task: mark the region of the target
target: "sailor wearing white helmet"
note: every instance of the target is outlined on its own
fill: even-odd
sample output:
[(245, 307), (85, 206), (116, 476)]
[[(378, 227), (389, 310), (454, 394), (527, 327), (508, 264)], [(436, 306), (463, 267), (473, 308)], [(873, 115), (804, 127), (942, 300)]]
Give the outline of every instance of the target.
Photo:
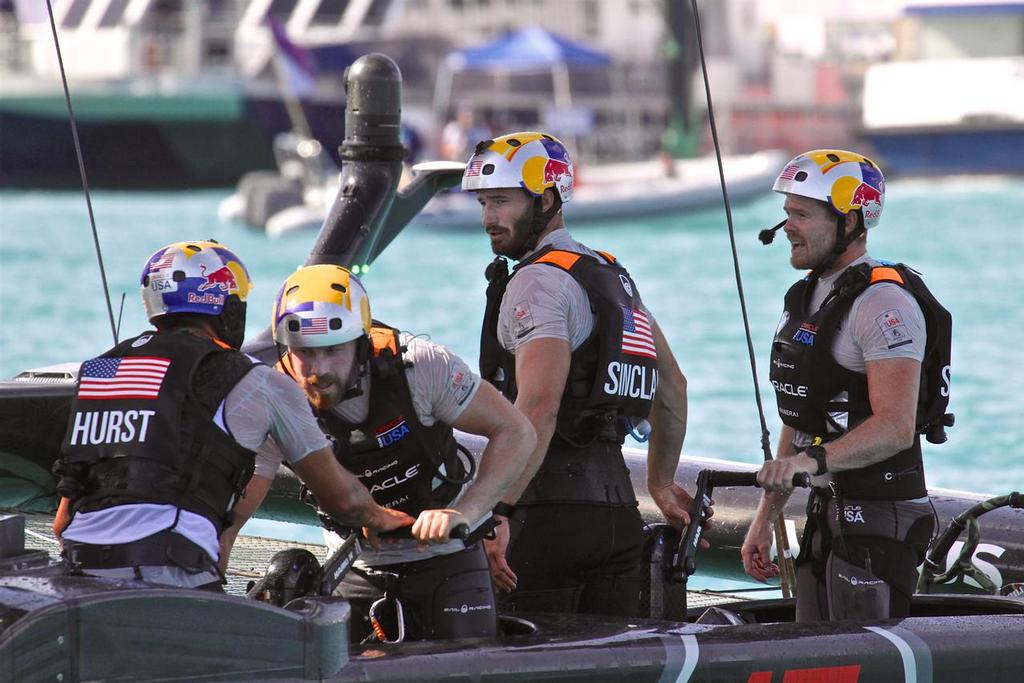
[[(339, 587), (339, 594), (351, 600), (356, 617), (349, 628), (356, 643), (368, 635), (391, 640), (403, 633), (406, 639), (494, 637), (497, 630), (497, 613), (484, 550), (472, 533), (469, 540), (449, 540), (449, 533), (461, 523), (482, 534), (492, 507), (524, 467), (536, 437), (527, 420), (491, 386), (481, 382), (459, 357), (444, 347), (371, 320), (369, 299), (359, 279), (340, 266), (322, 264), (303, 267), (286, 280), (276, 300), (273, 319), (274, 339), (283, 351), (279, 368), (301, 386), (321, 426), (333, 442), (336, 459), (364, 485), (380, 505), (415, 516), (410, 538), (380, 538), (378, 548), (365, 551)], [(269, 487), (281, 458), (272, 440), (262, 448), (242, 516), (255, 508)], [(452, 428), (489, 438), (477, 467), (469, 454), (461, 453)], [(401, 604), (402, 623), (388, 623), (370, 608), (385, 596), (394, 605)], [(325, 534), (329, 546), (339, 545), (338, 529), (328, 523)], [(398, 608), (386, 615), (398, 620)]]
[(387, 531), (412, 521), (406, 515), (380, 507), (337, 463), (294, 384), (236, 349), (244, 339), (246, 300), (252, 285), (247, 269), (233, 252), (212, 240), (174, 243), (157, 251), (146, 261), (140, 285), (147, 316), (156, 329), (128, 339), (81, 366), (78, 388), (57, 471), (62, 475), (57, 489), (63, 498), (54, 526), (71, 571), (114, 578), (134, 578), (164, 585), (221, 589), (219, 538), (232, 523), (233, 510), (254, 469), (254, 450), (272, 434), (292, 467), (323, 500), (325, 508), (347, 521)]
[[(519, 132), (481, 142), (466, 166), (462, 188), (476, 193), (495, 260), (488, 269), (487, 305), (481, 343), (481, 376), (495, 384), (532, 421), (539, 439), (527, 470), (503, 498), (501, 509), (511, 526), (501, 525), (489, 550), (495, 584), (506, 593), (508, 609), (577, 612), (635, 617), (639, 603), (643, 524), (620, 446), (628, 432), (649, 433), (648, 489), (669, 522), (680, 527), (687, 522), (691, 496), (673, 481), (686, 427), (686, 385), (671, 350), (628, 272), (611, 254), (592, 250), (571, 237), (563, 221), (561, 206), (572, 199), (575, 166), (562, 142), (540, 132)], [(505, 257), (519, 261), (510, 277)]]
[(772, 189), (784, 195), (787, 219), (761, 237), (768, 244), (774, 231), (782, 227), (789, 242), (791, 266), (810, 271), (785, 295), (784, 310), (772, 347), (770, 375), (783, 425), (776, 460), (766, 463), (757, 476), (765, 491), (740, 553), (747, 574), (762, 581), (779, 573), (770, 560), (771, 526), (791, 492), (793, 475), (803, 472), (813, 475), (808, 518), (797, 561), (797, 620), (804, 621), (835, 619), (880, 619), (907, 616), (919, 565), (934, 528), (934, 515), (927, 496), (919, 434), (940, 443), (951, 417), (947, 417), (951, 319), (912, 269), (871, 258), (866, 251), (867, 232), (878, 224), (885, 200), (885, 183), (880, 169), (870, 158), (844, 150), (814, 150), (795, 157), (780, 173)]

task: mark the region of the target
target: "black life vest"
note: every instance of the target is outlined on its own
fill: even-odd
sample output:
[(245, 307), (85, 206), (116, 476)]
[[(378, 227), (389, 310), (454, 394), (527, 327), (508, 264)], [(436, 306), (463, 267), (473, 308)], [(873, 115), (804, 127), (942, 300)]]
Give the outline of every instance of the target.
[[(925, 354), (922, 365), (916, 426), (918, 433), (927, 435), (930, 441), (940, 443), (945, 440), (944, 427), (952, 424), (952, 416), (948, 414), (952, 318), (933, 296), (917, 273), (903, 264), (886, 264), (874, 267), (864, 263), (849, 268), (838, 278), (818, 311), (808, 316), (807, 303), (816, 282), (806, 277), (792, 286), (785, 296), (785, 318), (773, 342), (769, 376), (775, 390), (780, 417), (786, 425), (827, 442), (837, 439), (871, 414), (866, 375), (846, 369), (837, 362), (832, 353), (833, 340), (855, 299), (871, 285), (888, 282), (901, 286), (915, 297), (924, 314), (927, 337)], [(833, 473), (833, 478), (843, 496), (896, 500), (920, 497), (927, 494), (921, 455), (920, 438), (916, 435), (913, 446), (887, 459), (864, 468)], [(899, 321), (895, 319), (893, 335), (898, 334)]]
[(573, 277), (587, 293), (595, 320), (594, 329), (586, 341), (572, 353), (570, 369), (558, 413), (554, 443), (560, 440), (566, 445), (580, 447), (597, 440), (621, 443), (630, 426), (647, 417), (657, 387), (658, 373), (651, 324), (644, 310), (637, 287), (627, 272), (610, 254), (599, 252), (609, 263), (603, 263), (592, 256), (547, 247), (520, 262), (509, 276), (505, 260), (499, 256), (488, 268), (487, 302), (481, 337), (480, 374), (512, 401), (516, 399), (515, 356), (502, 348), (497, 337), (498, 312), (508, 284), (520, 269), (533, 265), (559, 268)]
[(321, 426), (333, 442), (335, 454), (341, 464), (364, 484), (379, 505), (400, 510), (414, 517), (424, 510), (449, 506), (468, 479), (451, 426), (439, 421), (428, 427), (419, 422), (405, 370), (412, 365), (403, 356), (404, 347), (399, 344), (398, 330), (375, 321), (371, 330), (369, 415), (360, 423), (351, 423), (330, 411), (316, 413)]
[(237, 351), (217, 345), (214, 341), (181, 331), (148, 332), (125, 341), (100, 356), (81, 364), (77, 395), (72, 405), (68, 430), (56, 470), (62, 477), (57, 492), (68, 498), (74, 511), (94, 511), (124, 504), (152, 503), (173, 505), (211, 520), (219, 533), (232, 523), (231, 511), (254, 472), (254, 452), (243, 447), (213, 421), (226, 395), (258, 362)]

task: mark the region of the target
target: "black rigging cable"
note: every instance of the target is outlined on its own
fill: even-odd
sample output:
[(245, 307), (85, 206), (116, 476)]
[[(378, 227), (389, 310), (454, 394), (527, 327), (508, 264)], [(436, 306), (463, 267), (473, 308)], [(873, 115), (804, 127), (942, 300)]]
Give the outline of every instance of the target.
[(696, 37), (708, 108), (709, 122), (713, 140), (719, 173), (732, 254), (734, 269), (754, 387), (754, 393), (760, 421), (761, 433), (761, 444), (765, 462), (773, 459), (769, 443), (770, 436), (767, 427), (763, 406), (759, 392), (755, 358), (745, 300), (734, 233), (734, 229), (720, 146), (715, 119), (707, 69), (702, 40), (702, 33), (697, 5), (697, 0), (691, 0), (696, 31)]
[(47, 0), (47, 8), (66, 102), (73, 139), (90, 221), (95, 249), (100, 272), (104, 295), (106, 301), (111, 331), (115, 347), (118, 342), (118, 336), (111, 304), (103, 260), (100, 248), (87, 177), (78, 133), (78, 129), (72, 106), (69, 90), (52, 7), (52, 0)]
[[(740, 304), (753, 382), (754, 393), (761, 427), (761, 445), (765, 463), (773, 459), (769, 442), (770, 436), (768, 431), (763, 407), (759, 392), (756, 364), (745, 301), (734, 233), (734, 229), (720, 146), (714, 114), (710, 86), (702, 40), (702, 33), (697, 5), (697, 0), (691, 0), (696, 32), (696, 38), (708, 108), (709, 120), (719, 172), (733, 261), (735, 277)], [(781, 575), (781, 586), (783, 597), (788, 598), (792, 595), (795, 584), (795, 574), (789, 550), (789, 541), (782, 517), (777, 517), (772, 525), (779, 559)]]

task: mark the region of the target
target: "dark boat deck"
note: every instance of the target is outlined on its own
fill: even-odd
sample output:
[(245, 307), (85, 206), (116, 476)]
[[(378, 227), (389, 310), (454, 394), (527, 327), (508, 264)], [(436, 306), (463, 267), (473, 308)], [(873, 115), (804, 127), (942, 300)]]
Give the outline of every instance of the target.
[[(239, 535), (234, 546), (226, 576), (228, 582), (225, 588), (225, 593), (241, 596), (245, 594), (249, 583), (262, 577), (271, 557), (277, 552), (289, 548), (303, 548), (313, 553), (322, 564), (326, 557), (326, 546), (278, 540), (261, 537)], [(25, 545), (26, 549), (47, 551), (53, 561), (59, 558), (59, 547), (52, 533), (52, 516), (43, 514), (31, 514), (19, 513), (24, 515), (26, 521)], [(710, 606), (742, 599), (737, 596), (700, 591), (688, 591), (686, 604), (690, 607)]]

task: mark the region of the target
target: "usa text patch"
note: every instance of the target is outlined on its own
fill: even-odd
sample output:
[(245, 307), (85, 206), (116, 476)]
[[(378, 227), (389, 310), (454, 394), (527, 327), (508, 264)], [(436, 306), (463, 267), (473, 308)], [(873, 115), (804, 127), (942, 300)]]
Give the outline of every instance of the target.
[(887, 348), (892, 349), (912, 343), (913, 341), (908, 328), (904, 322), (904, 317), (903, 312), (899, 309), (889, 309), (875, 319), (876, 324), (879, 326), (887, 343)]
[(513, 309), (513, 333), (516, 339), (521, 338), (534, 329), (535, 325), (533, 319), (531, 310), (528, 302), (524, 301), (515, 305)]

